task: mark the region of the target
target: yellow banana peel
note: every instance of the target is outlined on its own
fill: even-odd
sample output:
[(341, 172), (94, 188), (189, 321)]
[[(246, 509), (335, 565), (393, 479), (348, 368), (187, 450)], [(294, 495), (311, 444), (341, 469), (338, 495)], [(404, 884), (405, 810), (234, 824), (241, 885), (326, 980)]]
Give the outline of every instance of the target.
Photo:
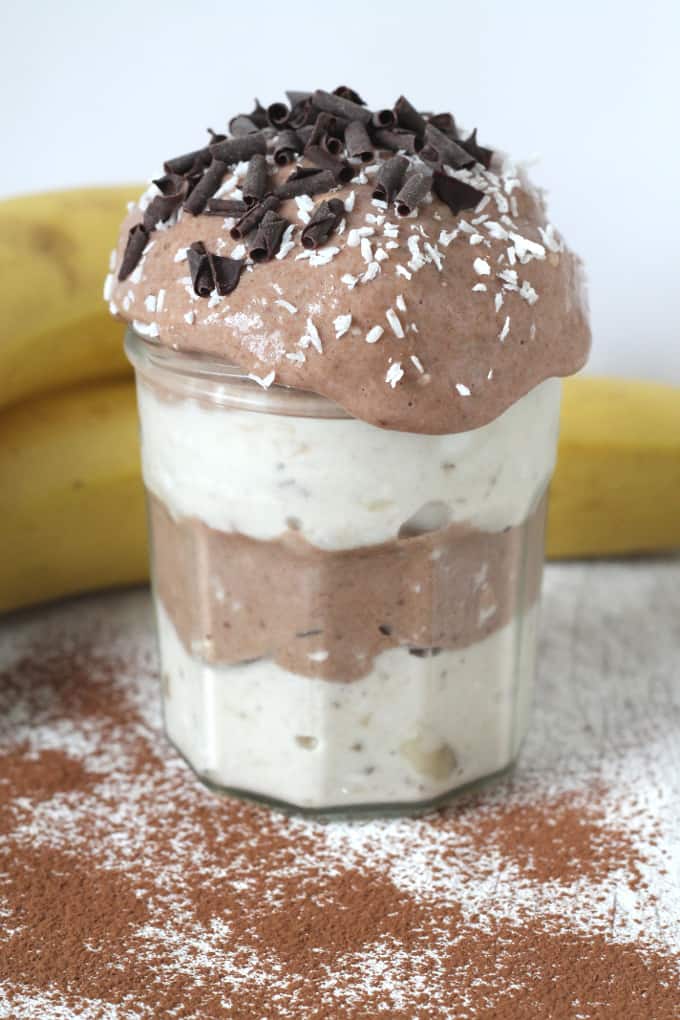
[(145, 581), (148, 575), (145, 509), (139, 458), (138, 428), (133, 384), (128, 381), (69, 389), (7, 409), (0, 417), (0, 612), (84, 591)]
[(564, 382), (558, 460), (550, 492), (547, 543), (548, 558), (603, 557), (655, 552), (680, 548), (680, 388), (658, 383), (599, 377), (578, 376)]
[(110, 253), (125, 213), (127, 201), (136, 198), (142, 189), (138, 186), (83, 188), (17, 197), (0, 203), (0, 408), (46, 392), (81, 382), (130, 376), (131, 371), (122, 350), (122, 326), (110, 316), (101, 296)]

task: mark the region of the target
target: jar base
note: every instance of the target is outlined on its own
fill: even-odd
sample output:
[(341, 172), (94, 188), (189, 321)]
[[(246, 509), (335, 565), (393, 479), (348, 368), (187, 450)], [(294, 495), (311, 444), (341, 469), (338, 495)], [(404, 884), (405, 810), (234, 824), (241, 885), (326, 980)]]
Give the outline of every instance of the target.
[(458, 800), (494, 785), (512, 774), (517, 764), (519, 753), (507, 765), (491, 774), (483, 776), (427, 799), (415, 801), (397, 801), (386, 803), (371, 803), (332, 805), (322, 807), (299, 805), (245, 789), (225, 786), (214, 780), (207, 774), (199, 772), (167, 733), (165, 737), (202, 785), (216, 795), (227, 798), (236, 798), (245, 802), (272, 809), (287, 816), (307, 818), (322, 821), (349, 821), (401, 817), (418, 817), (434, 812), (451, 804)]

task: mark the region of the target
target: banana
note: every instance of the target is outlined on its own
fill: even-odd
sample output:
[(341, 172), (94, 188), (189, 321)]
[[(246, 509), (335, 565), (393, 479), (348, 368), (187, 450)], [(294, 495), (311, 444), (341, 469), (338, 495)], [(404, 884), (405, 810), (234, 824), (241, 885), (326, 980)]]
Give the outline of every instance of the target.
[(29, 401), (4, 411), (0, 418), (0, 612), (88, 590), (145, 581), (148, 576), (145, 510), (140, 468), (134, 385), (128, 381), (79, 387)]
[(108, 263), (109, 254), (125, 212), (125, 203), (139, 196), (140, 186), (77, 189), (19, 197), (0, 203), (0, 407), (79, 382), (129, 376), (131, 372), (122, 350), (122, 326), (110, 316), (102, 300), (102, 286)]
[(600, 377), (579, 376), (565, 381), (558, 458), (549, 498), (547, 553), (550, 558), (602, 557), (668, 550), (680, 547), (680, 388), (655, 383)]
[[(140, 473), (137, 420), (134, 387), (129, 381), (75, 387), (6, 409), (0, 416), (0, 612), (78, 592), (146, 581), (148, 572), (144, 494)], [(553, 558), (602, 556), (680, 547), (680, 389), (656, 384), (580, 376), (565, 383), (559, 454), (549, 502), (548, 556)]]

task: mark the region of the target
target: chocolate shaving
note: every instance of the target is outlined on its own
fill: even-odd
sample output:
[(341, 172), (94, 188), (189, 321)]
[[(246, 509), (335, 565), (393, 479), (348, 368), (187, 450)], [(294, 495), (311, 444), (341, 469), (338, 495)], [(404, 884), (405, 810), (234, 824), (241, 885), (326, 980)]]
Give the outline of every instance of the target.
[(274, 146), (274, 160), (277, 165), (283, 166), (294, 161), (296, 155), (302, 151), (303, 143), (294, 130), (287, 129), (280, 132), (276, 138)]
[(345, 141), (349, 157), (358, 157), (364, 162), (369, 162), (373, 159), (374, 153), (373, 147), (364, 123), (357, 121), (352, 121), (347, 126), (345, 133)]
[(292, 129), (298, 131), (302, 128), (313, 123), (318, 113), (310, 98), (306, 98), (298, 103), (292, 108), (288, 119), (287, 126)]
[(343, 141), (339, 138), (328, 134), (323, 137), (320, 145), (332, 156), (336, 159), (342, 155), (345, 147)]
[(210, 146), (210, 152), (214, 158), (230, 165), (238, 162), (247, 160), (257, 153), (266, 154), (267, 148), (266, 137), (263, 131), (228, 139)]
[(360, 106), (366, 106), (365, 102), (356, 91), (346, 86), (342, 85), (333, 90), (333, 95), (335, 95), (348, 100)]
[(401, 155), (395, 155), (382, 164), (376, 176), (372, 198), (390, 203), (401, 188), (409, 163), (408, 159)]
[(307, 124), (296, 129), (296, 133), (303, 147), (311, 143), (311, 140), (314, 132), (314, 128), (313, 124)]
[(209, 215), (234, 216), (240, 217), (247, 211), (248, 207), (244, 201), (236, 199), (219, 199), (213, 198), (208, 201), (204, 213)]
[(397, 206), (397, 213), (402, 216), (408, 215), (418, 206), (429, 192), (432, 185), (432, 176), (415, 170), (406, 179), (396, 198)]
[(445, 202), (454, 214), (466, 209), (471, 209), (476, 207), (483, 197), (484, 193), (466, 183), (439, 171), (434, 171), (433, 190), (440, 199)]
[(344, 118), (327, 113), (321, 112), (316, 117), (310, 139), (310, 144), (315, 145), (323, 144), (324, 140), (329, 136), (341, 139), (349, 122)]
[(205, 246), (202, 241), (192, 243), (187, 251), (187, 258), (194, 292), (199, 296), (208, 297), (214, 288), (212, 273)]
[(162, 194), (154, 197), (145, 210), (143, 220), (143, 225), (148, 232), (153, 231), (158, 223), (167, 221), (180, 206), (188, 193), (188, 181), (178, 174), (169, 174), (157, 179), (153, 182)]
[(211, 157), (210, 146), (174, 157), (164, 162), (164, 169), (167, 174), (174, 174), (185, 176), (193, 171), (195, 167), (200, 168), (207, 166), (211, 162)]
[(208, 127), (208, 132), (211, 137), (211, 143), (214, 143), (225, 140), (227, 136), (225, 134), (216, 132), (212, 128)]
[(225, 296), (233, 291), (237, 286), (243, 266), (243, 261), (208, 253), (203, 242), (199, 241), (192, 244), (187, 251), (187, 257), (194, 290), (198, 296), (208, 297), (215, 289), (220, 296)]
[(429, 122), (426, 128), (425, 138), (427, 143), (421, 154), (421, 158), (427, 162), (434, 163), (442, 162), (451, 166), (455, 169), (460, 169), (474, 165), (474, 157), (457, 143)]
[(454, 117), (449, 113), (442, 113), (438, 114), (432, 114), (427, 118), (429, 123), (443, 133), (454, 140), (458, 140), (459, 136)]
[(154, 183), (163, 196), (173, 196), (179, 193), (185, 186), (185, 178), (177, 174), (170, 173), (153, 180)]
[(246, 213), (240, 218), (232, 228), (230, 232), (233, 239), (239, 240), (247, 235), (252, 230), (259, 225), (268, 211), (278, 208), (280, 204), (280, 198), (275, 195), (268, 195), (260, 202), (250, 207)]
[(304, 247), (308, 249), (315, 249), (324, 244), (345, 214), (344, 203), (339, 199), (323, 200), (315, 209), (309, 221), (305, 226), (301, 235), (301, 240)]
[(243, 200), (248, 207), (252, 206), (261, 200), (267, 191), (268, 179), (268, 173), (266, 156), (260, 153), (257, 153), (251, 157), (242, 187)]
[(358, 120), (364, 123), (370, 123), (372, 119), (372, 114), (370, 110), (354, 101), (334, 93), (329, 93), (322, 90), (316, 90), (312, 96), (312, 101), (318, 109), (344, 118), (350, 121)]
[(267, 112), (257, 98), (254, 101), (254, 108), (248, 118), (253, 121), (259, 129), (265, 129), (268, 125)]
[[(249, 116), (240, 114), (229, 121), (229, 130), (232, 136), (238, 136), (255, 133), (259, 130), (258, 126)], [(213, 143), (225, 139), (217, 137), (213, 139)]]
[(185, 200), (184, 209), (193, 215), (199, 215), (204, 209), (209, 198), (211, 198), (219, 188), (228, 170), (228, 164), (217, 159), (213, 159), (212, 163)]
[(460, 142), (462, 146), (475, 160), (481, 164), (487, 169), (490, 167), (493, 156), (493, 150), (480, 146), (477, 141), (477, 129), (475, 128), (469, 137), (465, 140)]
[(139, 223), (130, 228), (126, 245), (118, 276), (119, 281), (126, 279), (135, 269), (141, 258), (144, 250), (149, 240), (149, 233), (142, 223)]
[(289, 102), (291, 109), (306, 101), (311, 97), (311, 91), (286, 90), (285, 94)]
[(322, 171), (314, 167), (307, 167), (299, 165), (295, 169), (286, 180), (292, 181), (311, 177), (322, 172)]
[(393, 110), (389, 109), (383, 109), (372, 113), (372, 124), (379, 128), (387, 128), (393, 126), (395, 123), (395, 114)]
[(330, 191), (337, 185), (337, 181), (332, 171), (313, 168), (300, 168), (292, 173), (284, 183), (276, 187), (275, 192), (276, 196), (282, 200), (302, 195), (312, 196)]
[(422, 116), (402, 94), (395, 104), (394, 111), (398, 126), (403, 129), (413, 133), (420, 138), (424, 137), (426, 126), (426, 121)]
[(285, 126), (289, 118), (290, 110), (286, 103), (280, 102), (271, 103), (267, 110), (267, 114), (268, 122), (274, 127), (281, 127)]
[(370, 133), (377, 148), (392, 151), (404, 150), (413, 154), (418, 153), (422, 147), (422, 142), (420, 138), (412, 132), (403, 130), (398, 128), (388, 128), (384, 129), (375, 129)]
[(180, 206), (186, 193), (184, 186), (181, 191), (175, 195), (160, 195), (153, 198), (144, 212), (143, 220), (143, 224), (146, 230), (150, 232), (153, 231), (158, 223), (167, 221)]
[(327, 150), (320, 146), (316, 145), (309, 145), (305, 147), (304, 154), (308, 160), (318, 166), (333, 172), (335, 178), (339, 183), (344, 184), (348, 183), (355, 175), (356, 171), (347, 161), (338, 159), (331, 155)]
[(264, 216), (260, 224), (254, 239), (249, 248), (249, 254), (254, 262), (270, 261), (279, 249), (282, 237), (286, 229), (291, 224), (284, 218), (280, 216), (271, 208)]
[(212, 254), (207, 255), (212, 269), (215, 288), (220, 296), (226, 296), (234, 290), (238, 284), (244, 265), (243, 260), (235, 260), (231, 258)]

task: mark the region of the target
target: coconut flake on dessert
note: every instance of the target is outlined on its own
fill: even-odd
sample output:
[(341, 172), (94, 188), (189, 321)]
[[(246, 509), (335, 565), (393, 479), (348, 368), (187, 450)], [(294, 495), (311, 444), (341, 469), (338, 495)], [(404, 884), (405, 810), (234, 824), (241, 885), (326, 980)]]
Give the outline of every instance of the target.
[(386, 312), (386, 318), (390, 327), (397, 338), (402, 339), (404, 338), (405, 334), (402, 324), (394, 309), (390, 307)]
[(292, 315), (296, 314), (298, 310), (296, 306), (286, 300), (282, 299), (275, 299), (274, 304), (285, 309), (287, 311)]
[(399, 361), (397, 361), (390, 365), (386, 374), (385, 380), (393, 390), (397, 385), (404, 377), (404, 372)]
[(374, 325), (368, 332), (365, 337), (365, 341), (369, 344), (373, 344), (377, 342), (382, 338), (384, 331), (383, 327), (378, 325)]
[(474, 259), (473, 265), (474, 271), (479, 275), (489, 276), (491, 272), (490, 264), (484, 259), (478, 257)]
[(498, 336), (499, 342), (504, 342), (508, 335), (510, 330), (510, 316), (506, 316), (503, 326)]

